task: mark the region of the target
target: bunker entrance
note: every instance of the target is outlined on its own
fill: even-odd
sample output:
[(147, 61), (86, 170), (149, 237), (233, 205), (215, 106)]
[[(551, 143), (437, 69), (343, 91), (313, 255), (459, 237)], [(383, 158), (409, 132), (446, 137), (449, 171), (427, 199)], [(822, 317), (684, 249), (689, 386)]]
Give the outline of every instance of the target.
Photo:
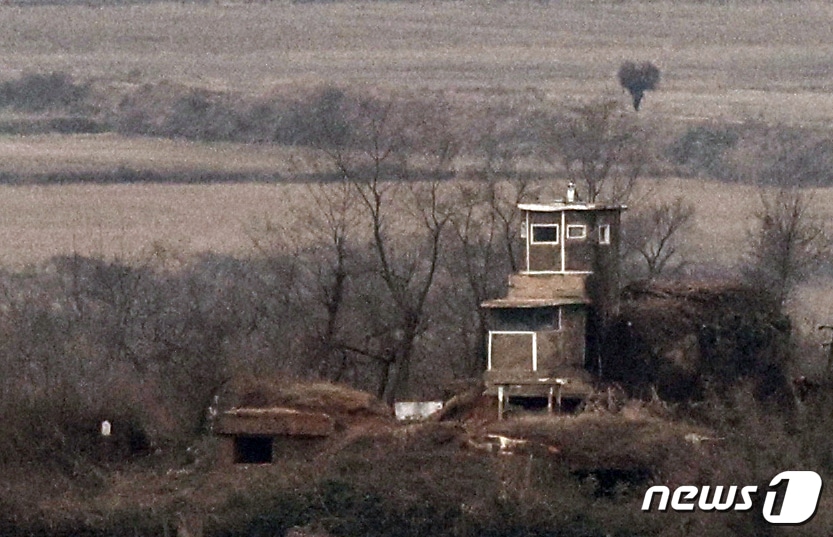
[(237, 436), (234, 441), (234, 462), (242, 464), (268, 464), (273, 462), (273, 445), (272, 438), (267, 436)]
[[(535, 412), (548, 410), (548, 406), (549, 402), (547, 397), (539, 396), (509, 396), (508, 401), (509, 405), (516, 407), (525, 411), (531, 411)], [(561, 400), (561, 407), (555, 406), (554, 410), (563, 413), (577, 413), (584, 399), (571, 397), (563, 397)]]

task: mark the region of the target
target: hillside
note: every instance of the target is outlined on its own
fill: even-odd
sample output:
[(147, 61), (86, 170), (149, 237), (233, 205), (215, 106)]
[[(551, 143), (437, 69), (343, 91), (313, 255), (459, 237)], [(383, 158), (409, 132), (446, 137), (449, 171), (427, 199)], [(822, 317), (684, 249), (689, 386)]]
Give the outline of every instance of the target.
[[(146, 456), (131, 463), (76, 461), (74, 478), (47, 462), (24, 483), (7, 474), (1, 500), (8, 514), (0, 523), (5, 535), (168, 535), (239, 536), (257, 534), (284, 535), (293, 526), (333, 535), (610, 535), (672, 535), (668, 528), (693, 524), (715, 534), (731, 527), (748, 532), (759, 526), (754, 516), (711, 516), (707, 513), (651, 515), (640, 512), (643, 491), (651, 484), (662, 483), (674, 487), (684, 483), (755, 482), (773, 469), (770, 465), (754, 467), (743, 461), (756, 442), (749, 436), (740, 444), (741, 431), (715, 430), (678, 417), (663, 404), (620, 400), (605, 409), (598, 407), (573, 416), (519, 415), (498, 423), (492, 403), (462, 419), (400, 426), (379, 413), (382, 404), (351, 390), (320, 384), (284, 384), (292, 395), (287, 396), (275, 385), (267, 390), (263, 382), (242, 384), (236, 400), (260, 393), (259, 403), (271, 404), (280, 398), (291, 407), (325, 410), (337, 417), (356, 412), (358, 400), (375, 409), (361, 421), (351, 420), (333, 436), (299, 450), (288, 449), (271, 465), (229, 465), (220, 461), (218, 439), (206, 436), (175, 457), (171, 452)], [(812, 534), (831, 522), (823, 506), (820, 514), (806, 529)], [(757, 430), (744, 428), (743, 435)]]
[[(677, 535), (675, 528), (695, 526), (708, 534), (736, 531), (748, 534), (764, 528), (755, 514), (676, 513), (651, 514), (640, 511), (643, 493), (649, 485), (661, 483), (673, 487), (690, 483), (759, 483), (790, 462), (781, 455), (753, 465), (748, 457), (764, 444), (791, 449), (797, 441), (773, 425), (778, 419), (742, 402), (739, 408), (720, 406), (699, 415), (700, 419), (729, 411), (711, 428), (682, 417), (664, 403), (611, 398), (609, 393), (602, 404), (577, 415), (519, 415), (497, 422), (493, 404), (481, 401), (482, 411), (469, 410), (464, 419), (399, 426), (380, 414), (381, 402), (372, 403), (374, 419), (351, 420), (332, 437), (299, 449), (288, 448), (270, 465), (230, 465), (221, 461), (217, 437), (203, 437), (185, 451), (158, 453), (131, 462), (76, 460), (72, 470), (49, 463), (4, 472), (0, 526), (4, 535), (177, 535), (222, 536), (285, 535), (292, 527), (333, 536), (378, 535), (630, 535)], [(292, 395), (282, 401), (327, 411), (338, 417), (361, 398), (366, 406), (373, 399), (336, 386), (287, 384)], [(832, 526), (826, 497), (817, 516), (800, 534), (817, 535)], [(238, 397), (253, 393), (250, 383)], [(731, 422), (743, 413), (742, 422)]]

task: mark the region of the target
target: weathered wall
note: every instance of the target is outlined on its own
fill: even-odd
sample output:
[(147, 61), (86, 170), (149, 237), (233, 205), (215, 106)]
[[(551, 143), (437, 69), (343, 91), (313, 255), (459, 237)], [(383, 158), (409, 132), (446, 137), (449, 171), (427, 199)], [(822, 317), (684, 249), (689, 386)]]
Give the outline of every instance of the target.
[[(565, 270), (572, 271), (593, 271), (595, 251), (598, 240), (598, 235), (595, 224), (597, 213), (592, 211), (564, 211), (565, 221), (564, 242), (565, 250)], [(584, 226), (584, 238), (570, 238), (570, 226)]]
[(556, 331), (543, 331), (538, 333), (538, 369), (542, 376), (557, 375), (558, 372), (563, 371), (565, 366), (580, 368), (584, 366), (585, 319), (586, 315), (586, 307), (579, 305), (572, 306), (562, 306), (561, 319), (561, 329)]

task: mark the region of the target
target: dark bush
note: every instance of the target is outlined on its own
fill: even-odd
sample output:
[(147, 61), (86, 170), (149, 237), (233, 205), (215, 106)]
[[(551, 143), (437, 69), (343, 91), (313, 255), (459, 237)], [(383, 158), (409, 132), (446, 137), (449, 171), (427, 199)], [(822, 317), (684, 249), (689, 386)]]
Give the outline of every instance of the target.
[(241, 123), (241, 116), (232, 106), (227, 95), (209, 92), (204, 90), (191, 90), (189, 93), (179, 98), (173, 103), (161, 128), (161, 133), (165, 136), (207, 141), (233, 141), (242, 139), (246, 128)]
[(757, 156), (758, 160), (755, 166), (757, 170), (757, 180), (764, 184), (780, 186), (816, 186), (827, 187), (833, 185), (833, 139), (808, 132), (787, 132), (778, 136), (776, 142), (761, 141), (761, 145), (770, 149)]
[(650, 62), (647, 61), (638, 63), (630, 61), (626, 61), (621, 65), (617, 74), (620, 83), (622, 87), (629, 91), (632, 96), (634, 109), (638, 111), (645, 91), (655, 90), (660, 80), (660, 72), (658, 68)]
[[(2, 411), (6, 417), (0, 426), (2, 452), (0, 456), (0, 464), (37, 463), (47, 468), (53, 468), (79, 479), (85, 477), (77, 472), (87, 464), (126, 461), (149, 454), (152, 442), (146, 418), (142, 416), (135, 402), (121, 399), (121, 394), (113, 393), (99, 404), (86, 402), (84, 395), (66, 390), (62, 393), (56, 392), (50, 397), (42, 396), (29, 401), (20, 399), (4, 401)], [(106, 419), (112, 423), (112, 434), (108, 437), (103, 437), (100, 432), (101, 423)]]
[(89, 94), (90, 90), (88, 85), (79, 85), (75, 83), (70, 75), (60, 72), (54, 72), (47, 74), (27, 74), (16, 80), (8, 81), (0, 84), (0, 106), (12, 107), (26, 111), (38, 112), (50, 109), (71, 110), (79, 108)]
[(312, 93), (308, 98), (291, 103), (276, 125), (273, 140), (279, 143), (291, 145), (309, 145), (328, 148), (344, 146), (349, 140), (351, 128), (348, 122), (345, 108), (356, 100), (341, 89), (336, 87), (325, 87)]
[(684, 167), (692, 173), (725, 180), (729, 174), (724, 161), (724, 154), (738, 143), (739, 133), (728, 127), (705, 125), (700, 125), (689, 129), (668, 147), (667, 154), (672, 163)]
[(108, 131), (110, 126), (92, 118), (74, 116), (69, 117), (13, 119), (0, 122), (0, 133), (18, 135), (29, 135), (56, 132), (64, 134), (94, 134)]

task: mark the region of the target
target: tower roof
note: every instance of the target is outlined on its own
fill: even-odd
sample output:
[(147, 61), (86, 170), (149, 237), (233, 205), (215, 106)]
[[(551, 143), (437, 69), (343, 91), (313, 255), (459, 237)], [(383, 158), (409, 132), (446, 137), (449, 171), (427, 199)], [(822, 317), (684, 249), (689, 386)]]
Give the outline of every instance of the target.
[(481, 303), (481, 307), (497, 309), (508, 308), (530, 308), (549, 307), (576, 304), (589, 304), (589, 299), (582, 297), (577, 297), (565, 296), (563, 297), (541, 298), (512, 297), (488, 300)]
[(578, 201), (569, 203), (562, 200), (556, 200), (556, 201), (544, 203), (522, 203), (518, 204), (518, 208), (523, 211), (540, 212), (551, 212), (583, 210), (586, 211), (611, 210), (626, 210), (628, 206), (624, 205), (593, 203), (587, 203)]

